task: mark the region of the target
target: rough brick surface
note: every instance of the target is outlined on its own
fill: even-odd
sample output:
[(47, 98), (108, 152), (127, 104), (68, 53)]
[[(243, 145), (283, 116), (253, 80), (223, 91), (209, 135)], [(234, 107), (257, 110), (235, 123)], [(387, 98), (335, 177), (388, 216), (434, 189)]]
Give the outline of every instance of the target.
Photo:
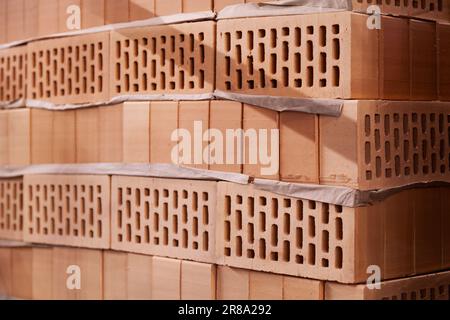
[(12, 249), (11, 254), (12, 262), (12, 285), (11, 296), (15, 298), (32, 300), (33, 294), (32, 284), (33, 272), (32, 268), (33, 258), (33, 248), (16, 248)]
[(150, 93), (154, 94), (167, 93), (204, 93), (213, 91), (214, 71), (215, 22), (207, 22), (189, 23), (167, 26), (155, 26), (122, 30), (111, 34), (111, 87), (110, 91), (112, 96), (137, 93), (141, 94)]
[(99, 33), (87, 35), (61, 38), (35, 42), (28, 44), (28, 54), (30, 61), (28, 65), (27, 98), (44, 100), (62, 104), (71, 103), (82, 103), (100, 101), (107, 101), (109, 97), (108, 87), (109, 79), (109, 33)]
[(129, 3), (129, 12), (130, 10), (129, 17), (130, 21), (149, 19), (155, 16), (155, 5), (154, 0), (130, 0)]
[(346, 103), (343, 110), (343, 114), (340, 118), (320, 117), (320, 152), (321, 162), (320, 167), (322, 184), (344, 185), (362, 189), (376, 189), (397, 186), (417, 182), (437, 180), (442, 181), (448, 181), (450, 167), (449, 162), (449, 105), (445, 103), (415, 102), (389, 102), (360, 101)]
[(224, 20), (218, 22), (217, 59), (217, 89), (243, 93), (299, 97), (369, 98), (378, 96), (378, 63), (378, 30), (369, 30), (366, 26), (367, 16), (345, 12), (341, 13), (304, 15), (301, 20), (294, 16), (257, 18)]
[(18, 40), (22, 40), (24, 37), (25, 29), (24, 22), (24, 18), (25, 0), (6, 0), (6, 6), (7, 10), (6, 19), (7, 42), (10, 42)]
[(450, 272), (444, 272), (442, 273), (433, 274), (382, 282), (381, 289), (375, 290), (368, 289), (366, 285), (357, 285), (351, 286), (334, 283), (326, 283), (325, 288), (325, 299), (328, 300), (448, 300), (450, 296)]
[[(444, 200), (448, 198), (448, 190), (444, 188), (422, 189), (402, 192), (372, 206), (353, 209), (324, 203), (290, 198), (256, 190), (249, 186), (238, 186), (227, 183), (219, 183), (217, 219), (217, 253), (221, 258), (219, 263), (229, 266), (317, 279), (351, 283), (365, 282), (367, 278), (367, 266), (380, 265), (383, 279), (391, 279), (413, 274), (432, 272), (448, 268), (448, 261), (444, 261), (444, 252), (448, 251), (444, 236), (448, 226), (445, 217), (447, 210)], [(429, 214), (429, 203), (434, 203), (432, 210), (434, 214)]]
[(216, 183), (191, 181), (129, 177), (113, 177), (112, 188), (112, 249), (117, 250), (192, 260), (203, 262), (214, 262), (215, 254), (215, 229)]
[(52, 136), (53, 156), (53, 162), (56, 163), (66, 164), (69, 163), (76, 163), (76, 111), (64, 111), (60, 112), (53, 112), (53, 132)]
[(52, 285), (52, 279), (53, 271), (52, 273), (53, 263), (53, 248), (44, 248), (32, 247), (32, 296), (33, 300), (50, 300), (53, 298)]
[(24, 3), (25, 7), (24, 18), (24, 39), (28, 39), (33, 38), (38, 36), (39, 30), (39, 17), (38, 13), (39, 5), (39, 0), (26, 0)]
[[(172, 152), (177, 146), (176, 142), (172, 141), (172, 135), (175, 130), (178, 129), (179, 123), (179, 102), (171, 101), (163, 102), (153, 101), (150, 106), (150, 131), (146, 131), (150, 133), (150, 162), (154, 164), (163, 163), (173, 163), (177, 165), (178, 161), (172, 161)], [(144, 138), (145, 133), (141, 134)], [(175, 156), (173, 160), (177, 160)]]
[(4, 179), (0, 180), (0, 239), (15, 240), (23, 240), (23, 226), (24, 222), (23, 207), (23, 184), (22, 179), (17, 178), (15, 179)]
[(164, 258), (155, 257), (153, 258), (152, 279), (152, 298), (155, 300), (181, 300), (181, 261), (177, 260)]
[(129, 18), (129, 0), (105, 0), (105, 25), (117, 23), (128, 22)]
[(59, 29), (59, 21), (61, 17), (59, 14), (58, 5), (59, 0), (39, 0), (38, 9), (38, 36), (45, 36), (58, 33)]
[(99, 112), (100, 114), (99, 108), (90, 108), (84, 109), (85, 108), (75, 110), (76, 116), (76, 155), (77, 163), (98, 163), (100, 158), (100, 149), (99, 147), (100, 143)]
[(83, 29), (95, 27), (104, 25), (105, 21), (105, 4), (104, 0), (81, 0), (81, 16), (82, 22), (81, 20), (81, 25)]
[(216, 300), (216, 266), (211, 264), (198, 263), (196, 262), (182, 261), (181, 268), (181, 300)]
[(12, 295), (12, 248), (0, 248), (0, 296), (4, 296), (6, 297)]
[(150, 162), (150, 102), (125, 102), (123, 110), (123, 161), (127, 163), (146, 163)]
[(27, 65), (27, 46), (21, 46), (14, 48), (0, 50), (0, 83), (2, 84), (0, 87), (0, 101), (13, 101), (21, 98), (25, 98), (26, 93)]
[(119, 105), (99, 108), (99, 162), (114, 163), (123, 163), (123, 104)]
[(50, 111), (39, 109), (30, 109), (31, 117), (31, 164), (46, 164), (53, 163), (53, 146), (52, 142), (54, 129), (53, 128), (54, 122), (53, 117), (53, 113)]
[(31, 113), (29, 109), (15, 109), (8, 111), (8, 146), (9, 164), (18, 166), (31, 164), (31, 140), (30, 125)]
[(105, 176), (37, 175), (35, 176), (25, 176), (24, 181), (24, 190), (26, 190), (24, 205), (26, 209), (26, 216), (24, 228), (24, 235), (25, 241), (37, 243), (55, 244), (73, 246), (81, 246), (91, 248), (110, 248), (110, 178)]

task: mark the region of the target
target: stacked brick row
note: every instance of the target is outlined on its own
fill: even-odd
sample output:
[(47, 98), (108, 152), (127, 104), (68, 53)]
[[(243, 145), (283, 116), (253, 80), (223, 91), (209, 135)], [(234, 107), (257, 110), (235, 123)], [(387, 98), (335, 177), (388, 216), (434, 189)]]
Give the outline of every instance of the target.
[[(341, 117), (275, 111), (233, 101), (148, 101), (62, 111), (27, 108), (0, 111), (0, 166), (81, 163), (170, 163), (199, 169), (243, 173), (255, 178), (375, 190), (431, 181), (450, 182), (450, 48), (449, 1), (387, 2), (380, 5), (382, 13), (402, 17), (381, 16), (381, 30), (367, 28), (367, 14), (346, 12), (280, 17), (247, 18), (144, 27), (33, 42), (0, 52), (0, 101), (5, 102), (24, 98), (62, 104), (99, 103), (121, 95), (146, 94), (203, 94), (217, 90), (234, 93), (292, 97), (345, 99)], [(226, 182), (114, 176), (68, 175), (27, 175), (22, 178), (0, 179), (0, 239), (23, 241), (50, 247), (0, 248), (0, 295), (31, 299), (351, 299), (449, 299), (450, 240), (449, 187), (408, 189), (368, 206), (353, 208), (330, 202), (295, 198)], [(267, 175), (263, 162), (223, 164), (209, 161), (211, 153), (197, 163), (184, 163), (172, 155), (182, 148), (171, 138), (175, 129), (183, 129), (195, 137), (198, 125), (224, 135), (227, 130), (279, 130), (278, 168)], [(183, 12), (211, 10), (244, 1), (102, 1), (95, 2), (81, 0), (82, 28)], [(38, 27), (44, 16), (68, 6), (68, 1), (33, 1), (37, 13), (33, 37), (64, 31), (60, 20)], [(66, 288), (67, 266), (79, 266), (85, 273), (81, 291)], [(380, 267), (381, 290), (371, 290), (365, 285), (370, 267)], [(12, 3), (0, 0), (6, 7), (6, 42), (31, 37), (23, 34), (9, 38), (10, 30), (19, 31), (19, 26), (9, 27)], [(354, 0), (354, 11), (365, 11), (371, 1)], [(238, 154), (252, 148), (250, 139), (232, 150)], [(15, 0), (16, 25), (25, 4)], [(195, 146), (207, 151), (208, 143), (204, 140)], [(270, 137), (267, 145), (258, 146), (271, 152)], [(222, 145), (225, 155), (231, 151)]]

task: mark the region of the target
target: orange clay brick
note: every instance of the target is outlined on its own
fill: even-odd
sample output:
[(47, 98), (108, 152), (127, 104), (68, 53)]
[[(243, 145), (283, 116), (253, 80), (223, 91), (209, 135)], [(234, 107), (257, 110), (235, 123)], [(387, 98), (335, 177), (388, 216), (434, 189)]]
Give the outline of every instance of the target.
[(110, 91), (112, 96), (117, 96), (129, 94), (152, 94), (187, 93), (191, 94), (198, 93), (208, 93), (213, 91), (214, 71), (215, 22), (208, 21), (204, 22), (186, 23), (167, 26), (154, 26), (139, 28), (124, 29), (111, 34), (111, 72), (113, 72), (110, 83)]
[(54, 126), (53, 112), (51, 111), (40, 109), (31, 109), (31, 164), (48, 164), (53, 163), (53, 146), (52, 142), (53, 138)]
[(52, 279), (53, 257), (53, 248), (44, 248), (32, 247), (32, 296), (33, 300), (50, 300), (53, 298), (52, 289)]
[(354, 101), (345, 103), (342, 116), (338, 118), (326, 117), (320, 117), (320, 180), (321, 184), (342, 185), (362, 189), (376, 189), (392, 187), (418, 182), (437, 180), (442, 181), (448, 181), (450, 168), (448, 156), (449, 105), (445, 103), (419, 102), (398, 102)]
[(246, 300), (259, 299), (306, 300), (323, 300), (324, 296), (324, 284), (322, 281), (258, 272), (241, 269), (219, 266), (217, 269), (217, 300)]
[(23, 207), (23, 184), (22, 179), (17, 178), (13, 179), (0, 179), (0, 239), (13, 240), (23, 240), (23, 226), (24, 222)]
[(129, 18), (129, 0), (105, 0), (105, 25), (117, 23), (128, 22)]
[[(210, 129), (219, 130), (225, 138), (228, 130), (236, 130), (243, 129), (243, 106), (241, 103), (230, 101), (211, 101), (210, 106)], [(222, 163), (216, 164), (211, 163), (208, 169), (215, 171), (224, 171), (229, 172), (242, 173), (243, 169), (242, 164), (238, 164), (237, 160), (238, 154), (242, 153), (242, 147), (239, 146), (238, 139), (234, 138), (233, 140), (234, 146), (231, 148), (224, 145), (222, 151), (218, 150), (218, 152), (222, 152), (224, 158)], [(227, 156), (231, 157), (233, 154), (233, 158), (228, 163)]]
[(381, 282), (381, 289), (370, 290), (365, 284), (357, 285), (345, 285), (328, 282), (325, 286), (325, 299), (328, 300), (448, 300), (450, 296), (450, 272), (444, 272), (440, 273), (432, 274)]
[(10, 297), (12, 294), (12, 250), (14, 249), (8, 248), (0, 248), (0, 297)]
[(216, 182), (159, 179), (132, 177), (113, 177), (112, 184), (112, 249), (122, 251), (184, 259), (210, 263), (214, 262), (215, 256), (215, 206)]
[(227, 6), (239, 4), (242, 4), (246, 1), (242, 0), (214, 0), (214, 9), (217, 13), (218, 12), (223, 9)]
[(89, 108), (85, 109), (76, 109), (76, 155), (77, 163), (98, 163), (100, 158), (99, 141), (99, 108)]
[(6, 0), (6, 4), (7, 12), (6, 18), (7, 42), (10, 42), (19, 40), (23, 40), (25, 33), (25, 25), (24, 21), (25, 9), (25, 0)]
[(33, 243), (41, 243), (58, 245), (79, 246), (90, 248), (110, 248), (109, 234), (110, 212), (110, 176), (39, 175), (33, 175), (24, 177), (24, 190), (26, 190), (24, 205), (28, 219), (25, 219), (24, 232), (24, 240)]
[(154, 257), (152, 263), (152, 300), (181, 300), (181, 261), (179, 260), (168, 259), (166, 258)]
[(81, 0), (81, 23), (82, 29), (85, 29), (105, 25), (105, 4), (104, 0)]
[(177, 143), (171, 140), (174, 131), (178, 129), (179, 119), (179, 102), (155, 102), (150, 103), (150, 162), (154, 164), (163, 163), (172, 163), (172, 152), (177, 147)]
[(439, 85), (439, 99), (441, 100), (450, 101), (450, 44), (448, 40), (450, 37), (450, 24), (437, 24), (438, 32), (438, 55)]
[(183, 0), (183, 12), (186, 13), (196, 12), (211, 11), (213, 10), (213, 0)]
[(0, 0), (0, 43), (2, 44), (7, 42), (7, 21), (6, 17), (7, 13), (7, 0)]
[(53, 159), (54, 163), (67, 164), (76, 163), (76, 111), (66, 110), (68, 111), (53, 112), (53, 132), (52, 136), (53, 154)]
[(0, 165), (7, 165), (9, 161), (9, 157), (8, 152), (9, 152), (8, 141), (8, 111), (6, 110), (1, 110), (0, 113)]
[(98, 112), (99, 116), (99, 162), (106, 163), (119, 163), (123, 162), (123, 104), (107, 107), (100, 107)]
[(155, 2), (155, 15), (158, 16), (164, 16), (177, 14), (182, 12), (182, 0), (169, 0), (171, 1), (163, 0), (154, 0)]
[(291, 182), (314, 183), (319, 183), (319, 125), (319, 116), (296, 112), (282, 112), (280, 116), (280, 164), (281, 180)]
[(11, 296), (15, 298), (28, 300), (32, 299), (33, 294), (32, 281), (32, 276), (33, 272), (32, 268), (33, 254), (33, 248), (16, 248), (12, 249), (12, 289)]
[(104, 283), (103, 294), (105, 300), (127, 300), (127, 260), (128, 254), (126, 253), (110, 251), (105, 251), (103, 254), (103, 275)]
[(30, 129), (30, 118), (31, 118), (29, 109), (17, 109), (13, 110), (9, 110), (8, 115), (8, 144), (9, 164), (18, 166), (25, 165), (29, 165), (31, 162), (31, 157), (30, 142), (31, 138)]
[(129, 2), (130, 18), (129, 16), (130, 21), (142, 20), (151, 18), (155, 16), (155, 4), (154, 0), (130, 0)]
[(216, 296), (216, 266), (211, 264), (198, 263), (196, 262), (182, 261), (181, 266), (181, 300), (215, 300)]
[(31, 63), (28, 66), (28, 85), (27, 92), (28, 98), (49, 101), (57, 104), (78, 103), (83, 103), (109, 100), (108, 84), (109, 80), (109, 33), (97, 33), (93, 34), (45, 40), (31, 43), (27, 46)]
[(379, 57), (379, 30), (371, 30), (366, 27), (367, 16), (348, 12), (304, 15), (300, 21), (297, 16), (255, 18), (222, 20), (218, 22), (217, 59), (217, 89), (246, 94), (254, 94), (296, 97), (341, 98), (377, 98), (379, 94), (379, 75), (378, 71)]
[[(408, 275), (439, 271), (448, 268), (448, 261), (443, 262), (443, 253), (447, 247), (441, 226), (447, 211), (444, 201), (448, 196), (449, 189), (443, 188), (420, 189), (404, 191), (372, 206), (357, 208), (347, 208), (330, 204), (290, 198), (256, 190), (249, 186), (239, 186), (227, 183), (219, 183), (217, 245), (218, 253), (221, 257), (218, 263), (234, 267), (316, 279), (352, 283), (366, 282), (367, 278), (367, 266), (380, 265), (382, 279), (391, 279)], [(433, 214), (426, 215), (430, 212), (429, 203), (433, 203)], [(432, 245), (435, 249), (427, 251)]]
[(123, 161), (126, 163), (146, 163), (150, 162), (150, 102), (125, 102), (123, 109)]
[(60, 17), (58, 7), (58, 0), (39, 0), (38, 9), (38, 32), (39, 36), (45, 36), (58, 33), (59, 29), (59, 21)]
[[(101, 250), (96, 250), (56, 247), (53, 249), (52, 284), (52, 292), (54, 300), (103, 300), (103, 254)], [(68, 268), (75, 266), (79, 267), (81, 281), (79, 290), (72, 290), (67, 287), (68, 281), (74, 270)]]
[(36, 38), (39, 34), (39, 16), (38, 12), (39, 8), (39, 0), (27, 0), (23, 2), (25, 7), (24, 10), (24, 39)]

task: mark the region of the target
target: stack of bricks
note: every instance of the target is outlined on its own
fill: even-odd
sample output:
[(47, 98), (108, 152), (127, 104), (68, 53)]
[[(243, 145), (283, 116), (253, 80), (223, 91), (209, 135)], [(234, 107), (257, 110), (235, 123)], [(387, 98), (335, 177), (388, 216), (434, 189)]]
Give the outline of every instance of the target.
[[(171, 164), (207, 170), (247, 175), (253, 178), (314, 186), (347, 187), (363, 191), (401, 188), (386, 198), (369, 205), (354, 208), (340, 205), (339, 201), (313, 200), (264, 191), (251, 184), (242, 186), (231, 182), (108, 175), (37, 175), (0, 179), (0, 238), (8, 243), (0, 242), (0, 296), (27, 299), (233, 299), (322, 300), (345, 299), (450, 299), (450, 188), (444, 184), (450, 181), (450, 1), (378, 1), (380, 28), (369, 29), (367, 9), (373, 1), (353, 0), (353, 10), (297, 16), (241, 18), (125, 28), (113, 31), (43, 39), (0, 50), (0, 103), (44, 101), (54, 106), (92, 104), (96, 106), (66, 110), (29, 107), (0, 109), (0, 169), (28, 165), (119, 163)], [(69, 31), (176, 14), (223, 10), (226, 6), (260, 1), (233, 0), (0, 0), (0, 44)], [(289, 111), (279, 112), (249, 104), (224, 100), (167, 100), (131, 101), (105, 106), (107, 101), (133, 95), (198, 97), (216, 90), (226, 93), (309, 99), (341, 99), (343, 107), (339, 117)], [(210, 151), (212, 139), (226, 135), (231, 130), (244, 133), (247, 139), (231, 146), (216, 142), (214, 152)], [(77, 274), (76, 266), (81, 273), (81, 289), (67, 287), (67, 274)], [(177, 130), (191, 137), (189, 151), (172, 137)], [(266, 140), (252, 140), (251, 132), (267, 132)], [(373, 275), (380, 284), (379, 289), (366, 285)], [(443, 182), (420, 188), (413, 183)], [(219, 153), (233, 161), (218, 161)]]

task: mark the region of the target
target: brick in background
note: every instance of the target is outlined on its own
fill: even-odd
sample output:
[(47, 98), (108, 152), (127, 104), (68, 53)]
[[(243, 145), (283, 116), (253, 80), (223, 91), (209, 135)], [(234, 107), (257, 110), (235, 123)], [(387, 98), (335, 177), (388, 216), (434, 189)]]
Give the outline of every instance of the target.
[(52, 273), (53, 263), (53, 248), (43, 248), (33, 247), (32, 250), (32, 296), (33, 300), (50, 300), (53, 298), (52, 289), (52, 279), (53, 271)]
[(25, 7), (25, 0), (6, 0), (6, 7), (7, 11), (6, 20), (7, 42), (10, 42), (19, 40), (23, 40), (25, 33), (24, 13)]
[(345, 103), (342, 116), (338, 118), (320, 116), (320, 158), (321, 184), (342, 185), (366, 190), (393, 187), (411, 183), (436, 180), (441, 181), (447, 181), (449, 168), (448, 129), (448, 103), (412, 102), (391, 102), (358, 101)]
[(123, 104), (99, 108), (99, 122), (98, 126), (99, 130), (99, 162), (108, 163), (123, 163)]
[(199, 12), (208, 11), (212, 11), (213, 9), (213, 0), (183, 0), (183, 12), (186, 13)]
[(36, 37), (39, 35), (39, 0), (27, 0), (23, 2), (25, 7), (24, 14), (24, 39), (28, 39)]
[(282, 112), (280, 116), (280, 164), (281, 180), (293, 182), (312, 183), (319, 183), (319, 118), (317, 115), (295, 112)]
[(178, 144), (171, 139), (174, 131), (178, 129), (179, 121), (179, 103), (174, 101), (168, 102), (158, 102), (151, 102), (150, 109), (150, 162), (154, 164), (165, 163), (173, 164), (172, 155), (173, 150)]
[(220, 266), (217, 269), (217, 300), (256, 300), (260, 299), (305, 300), (323, 300), (324, 290), (324, 283), (320, 281), (294, 277), (258, 272), (235, 268)]
[(129, 16), (130, 21), (142, 20), (151, 18), (155, 16), (155, 5), (154, 0), (130, 0), (129, 2), (130, 18)]
[(112, 251), (104, 251), (104, 300), (152, 300), (152, 265), (153, 257)]
[(7, 10), (7, 0), (0, 0), (0, 43), (2, 44), (7, 42), (7, 22), (6, 18)]
[[(279, 180), (279, 167), (275, 174), (271, 175), (267, 175), (262, 172), (263, 168), (269, 167), (269, 165), (263, 165), (261, 162), (260, 152), (266, 153), (273, 156), (275, 155), (275, 150), (271, 150), (272, 140), (276, 138), (276, 136), (272, 130), (279, 130), (279, 113), (275, 111), (249, 105), (244, 105), (243, 110), (243, 126), (244, 132), (251, 130), (256, 133), (257, 139), (259, 145), (255, 145), (247, 138), (243, 141), (244, 149), (244, 160), (243, 173), (254, 177), (266, 179)], [(265, 146), (261, 145), (260, 130), (266, 133), (267, 139), (267, 145)], [(251, 162), (255, 162), (255, 159), (251, 159), (253, 154), (257, 159), (257, 164), (251, 164)], [(272, 159), (272, 160), (279, 163), (279, 158)], [(275, 145), (279, 146), (279, 140), (277, 140)]]
[(57, 112), (53, 112), (53, 132), (52, 136), (53, 154), (53, 163), (68, 164), (72, 163), (76, 163), (76, 111), (67, 110), (65, 111)]
[(184, 259), (193, 260), (200, 262), (214, 262), (215, 256), (215, 208), (216, 182), (126, 177), (113, 177), (112, 194), (112, 249), (116, 250)]
[(8, 117), (8, 136), (9, 164), (18, 166), (31, 164), (31, 155), (30, 144), (31, 140), (30, 127), (30, 118), (31, 118), (29, 109), (17, 109), (13, 110), (9, 110)]
[(406, 53), (410, 52), (409, 20), (404, 18), (381, 16), (380, 45), (380, 97), (383, 99), (409, 100), (411, 93), (411, 75), (410, 71), (411, 67), (411, 55)]
[(23, 211), (23, 184), (22, 179), (17, 178), (15, 179), (4, 179), (0, 180), (0, 239), (13, 240), (23, 240), (23, 235), (24, 216)]
[(99, 108), (89, 108), (85, 109), (76, 109), (76, 149), (77, 163), (98, 163), (100, 156), (99, 143), (100, 139), (99, 126)]
[(366, 27), (367, 16), (348, 12), (314, 14), (302, 16), (301, 22), (295, 17), (271, 17), (223, 20), (218, 22), (217, 66), (217, 86), (219, 90), (250, 94), (272, 95), (293, 97), (376, 98), (379, 93), (379, 76), (378, 72), (379, 56), (378, 30), (371, 30)]
[[(178, 129), (182, 130), (186, 130), (190, 133), (191, 139), (191, 150), (180, 150), (181, 156), (186, 156), (191, 159), (190, 163), (182, 163), (183, 165), (194, 168), (207, 170), (209, 166), (207, 162), (204, 158), (204, 154), (203, 150), (207, 149), (208, 145), (208, 142), (203, 141), (203, 135), (210, 127), (210, 101), (183, 101), (179, 103), (179, 118)], [(169, 132), (167, 134), (167, 139), (170, 139)], [(197, 138), (199, 135), (202, 139), (201, 140)], [(201, 123), (201, 131), (199, 129)], [(182, 146), (182, 143), (178, 144)], [(209, 159), (207, 159), (209, 163)]]
[(53, 163), (53, 143), (54, 123), (53, 112), (47, 110), (39, 109), (30, 109), (31, 115), (31, 164), (46, 164)]
[(81, 0), (81, 23), (82, 29), (85, 29), (105, 25), (105, 4), (104, 0)]
[[(241, 103), (230, 101), (211, 101), (210, 106), (210, 128), (220, 131), (225, 139), (227, 130), (236, 130), (243, 129), (243, 106)], [(224, 171), (229, 172), (242, 173), (243, 168), (242, 164), (238, 163), (237, 160), (238, 154), (242, 153), (242, 147), (239, 147), (238, 140), (234, 137), (234, 149), (227, 150), (227, 145), (223, 145), (222, 153), (224, 157), (223, 164), (211, 164), (208, 169), (215, 171)], [(234, 154), (234, 159), (231, 159), (230, 164), (228, 164), (226, 157)]]
[(128, 22), (129, 18), (129, 0), (105, 0), (105, 25), (117, 23)]
[(150, 102), (125, 102), (123, 109), (123, 161), (126, 163), (146, 163), (150, 162)]
[(27, 46), (20, 46), (15, 48), (5, 49), (0, 51), (0, 82), (3, 84), (0, 88), (0, 101), (7, 102), (27, 97), (26, 96), (27, 63)]
[(438, 95), (437, 80), (438, 77), (437, 72), (437, 38), (436, 23), (416, 20), (410, 20), (409, 24), (410, 32), (410, 38), (411, 70), (411, 100), (437, 100)]
[(24, 205), (28, 219), (25, 219), (24, 232), (24, 240), (35, 243), (75, 246), (81, 246), (91, 248), (110, 248), (110, 242), (110, 178), (106, 176), (45, 175), (32, 175), (24, 177), (24, 190), (26, 190)]
[(387, 281), (381, 283), (381, 289), (375, 290), (371, 290), (365, 285), (346, 285), (335, 283), (327, 282), (325, 286), (325, 299), (328, 300), (448, 300), (450, 296), (450, 272), (443, 272), (441, 273), (431, 274), (395, 280)]
[(45, 36), (58, 33), (59, 29), (59, 19), (61, 18), (59, 14), (58, 0), (39, 0), (38, 11), (38, 32), (39, 36)]
[(32, 277), (33, 272), (32, 268), (33, 254), (33, 248), (15, 248), (11, 250), (12, 262), (12, 289), (11, 296), (15, 298), (22, 299), (30, 300), (33, 298)]
[(154, 0), (155, 2), (155, 15), (158, 16), (164, 16), (177, 14), (182, 12), (183, 3), (181, 2), (184, 0), (169, 0), (171, 1), (163, 0)]
[[(249, 186), (238, 186), (226, 183), (219, 183), (218, 210), (218, 239), (224, 240), (218, 244), (218, 253), (222, 258), (219, 263), (235, 267), (316, 279), (352, 283), (364, 282), (367, 278), (367, 266), (380, 265), (382, 279), (391, 279), (414, 274), (419, 274), (444, 270), (449, 267), (444, 252), (448, 252), (447, 245), (443, 236), (449, 226), (445, 219), (446, 205), (445, 201), (448, 197), (448, 190), (444, 188), (423, 189), (404, 191), (369, 207), (347, 208), (330, 204), (290, 198), (256, 190)], [(432, 209), (428, 206), (433, 203)]]
[(246, 1), (242, 0), (214, 0), (214, 9), (217, 13), (218, 12), (223, 9), (227, 6), (239, 4), (242, 4)]
[(213, 91), (214, 71), (215, 22), (208, 21), (204, 22), (188, 23), (165, 26), (154, 26), (139, 28), (126, 29), (111, 33), (111, 70), (113, 74), (110, 84), (110, 91), (112, 96), (117, 96), (131, 94), (208, 93)]
[(178, 260), (156, 257), (154, 257), (152, 263), (152, 298), (155, 300), (181, 300), (181, 288), (180, 284), (181, 278), (181, 262), (182, 261)]
[(12, 294), (12, 248), (0, 248), (0, 296), (5, 297), (10, 297)]
[(441, 100), (450, 101), (450, 43), (447, 41), (450, 37), (450, 24), (438, 24), (437, 26), (438, 30), (437, 34), (438, 34), (438, 59), (439, 81), (438, 79), (439, 87), (439, 99)]
[(9, 162), (9, 156), (8, 151), (9, 153), (8, 130), (8, 111), (6, 110), (1, 110), (0, 113), (0, 165), (7, 165)]
[(27, 98), (48, 101), (58, 104), (83, 103), (109, 100), (108, 84), (109, 80), (109, 33), (98, 33), (86, 35), (46, 40), (31, 43), (27, 46), (29, 59), (27, 81), (28, 79)]
[(181, 300), (216, 300), (216, 265), (208, 264), (186, 261), (182, 261), (181, 266)]
[[(57, 247), (53, 249), (52, 284), (53, 300), (103, 300), (103, 255), (101, 250), (95, 250), (72, 248)], [(69, 290), (67, 287), (67, 280), (69, 275), (67, 272), (69, 266), (79, 266), (81, 273), (81, 290)]]

